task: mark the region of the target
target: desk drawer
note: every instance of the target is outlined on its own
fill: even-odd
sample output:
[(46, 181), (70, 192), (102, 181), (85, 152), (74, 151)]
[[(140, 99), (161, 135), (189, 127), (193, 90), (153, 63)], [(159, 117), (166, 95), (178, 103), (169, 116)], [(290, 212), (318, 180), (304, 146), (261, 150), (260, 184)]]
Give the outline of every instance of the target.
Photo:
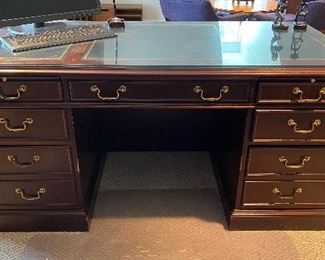
[(202, 82), (139, 82), (98, 81), (71, 81), (70, 86), (71, 100), (76, 101), (101, 101), (105, 102), (132, 101), (151, 101), (172, 102), (176, 101), (183, 102), (203, 102), (207, 103), (228, 102), (248, 102), (249, 94), (250, 84), (246, 82), (228, 82), (230, 81)]
[(274, 82), (264, 82), (259, 84), (258, 103), (295, 103), (302, 104), (325, 103), (325, 83), (312, 83), (294, 82), (290, 83), (282, 82), (284, 83)]
[(55, 207), (60, 208), (68, 206), (75, 205), (78, 203), (78, 197), (76, 191), (74, 180), (61, 180), (39, 181), (34, 180), (30, 181), (23, 180), (25, 181), (6, 181), (0, 182), (0, 207), (9, 207), (20, 208), (24, 207), (33, 208), (40, 208)]
[(247, 175), (253, 177), (270, 177), (279, 178), (289, 176), (293, 178), (299, 176), (303, 177), (315, 175), (319, 175), (325, 178), (325, 148), (310, 148), (306, 147), (290, 148), (287, 147), (283, 148), (275, 147), (277, 148), (251, 148), (249, 152), (248, 173)]
[(258, 110), (255, 115), (255, 127), (253, 133), (253, 140), (257, 142), (260, 141), (284, 141), (282, 140), (291, 141), (303, 141), (314, 140), (325, 141), (325, 111), (291, 111), (293, 110), (280, 111)]
[(0, 102), (4, 102), (27, 101), (63, 101), (62, 88), (60, 81), (6, 81), (0, 80)]
[(245, 186), (243, 198), (243, 206), (264, 207), (280, 207), (284, 208), (291, 207), (325, 207), (325, 198), (324, 194), (325, 190), (325, 180), (321, 181), (246, 181)]
[(10, 138), (33, 139), (67, 139), (68, 135), (66, 125), (66, 118), (64, 110), (58, 110), (50, 109), (52, 110), (30, 109), (0, 109), (0, 138)]
[(71, 173), (72, 171), (70, 151), (69, 147), (35, 147), (0, 147), (0, 174), (9, 174), (32, 173), (37, 173), (41, 174), (52, 173)]

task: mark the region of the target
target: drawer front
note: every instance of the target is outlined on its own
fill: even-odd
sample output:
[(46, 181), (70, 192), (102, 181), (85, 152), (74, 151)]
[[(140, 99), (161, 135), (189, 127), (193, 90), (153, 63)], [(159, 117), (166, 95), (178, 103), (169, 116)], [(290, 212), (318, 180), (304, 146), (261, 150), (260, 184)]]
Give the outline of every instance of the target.
[(62, 88), (60, 81), (20, 81), (22, 82), (16, 81), (14, 82), (0, 81), (0, 102), (5, 102), (28, 101), (63, 101)]
[(74, 180), (62, 180), (40, 181), (33, 180), (29, 181), (23, 180), (25, 181), (4, 181), (0, 182), (0, 206), (5, 207), (13, 207), (17, 208), (22, 207), (36, 208), (57, 207), (64, 207), (78, 204), (78, 197), (76, 191)]
[(42, 174), (49, 173), (71, 173), (72, 171), (70, 151), (69, 147), (0, 147), (0, 174), (9, 174), (32, 173), (38, 173)]
[(255, 115), (255, 127), (253, 133), (253, 141), (266, 141), (270, 140), (277, 141), (303, 141), (314, 140), (325, 141), (325, 111), (274, 111), (258, 110)]
[(285, 208), (290, 207), (325, 207), (325, 198), (324, 194), (325, 190), (325, 180), (321, 181), (316, 181), (246, 181), (245, 186), (243, 198), (243, 205), (246, 206), (261, 207), (259, 206), (268, 207), (281, 207)]
[(278, 177), (289, 176), (296, 177), (294, 176), (315, 175), (323, 175), (325, 178), (325, 148), (310, 148), (306, 147), (290, 148), (251, 148), (249, 152), (248, 171), (247, 176), (258, 177), (269, 176), (277, 178)]
[(325, 103), (325, 83), (307, 83), (297, 82), (287, 83), (269, 82), (259, 83), (258, 99), (258, 103), (293, 103), (302, 104)]
[(0, 138), (11, 138), (34, 139), (67, 139), (68, 136), (66, 124), (66, 118), (64, 110), (26, 109), (25, 110), (19, 109), (0, 109)]
[(250, 84), (245, 82), (223, 82), (219, 81), (215, 82), (190, 82), (186, 83), (178, 82), (139, 82), (95, 81), (71, 81), (70, 86), (71, 100), (76, 101), (100, 101), (107, 102), (130, 101), (153, 101), (170, 102), (174, 101), (185, 102), (203, 102), (207, 103), (230, 102), (248, 102), (249, 98), (249, 94)]

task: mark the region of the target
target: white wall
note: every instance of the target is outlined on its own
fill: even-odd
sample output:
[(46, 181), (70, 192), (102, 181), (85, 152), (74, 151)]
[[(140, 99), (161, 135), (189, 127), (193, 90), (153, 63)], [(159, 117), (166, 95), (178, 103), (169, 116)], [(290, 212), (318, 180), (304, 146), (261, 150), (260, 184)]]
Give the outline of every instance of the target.
[[(116, 0), (116, 4), (142, 4), (143, 6), (143, 19), (146, 20), (164, 20), (161, 11), (159, 0)], [(113, 2), (112, 1), (112, 0), (100, 0), (102, 4), (106, 3), (108, 4)]]

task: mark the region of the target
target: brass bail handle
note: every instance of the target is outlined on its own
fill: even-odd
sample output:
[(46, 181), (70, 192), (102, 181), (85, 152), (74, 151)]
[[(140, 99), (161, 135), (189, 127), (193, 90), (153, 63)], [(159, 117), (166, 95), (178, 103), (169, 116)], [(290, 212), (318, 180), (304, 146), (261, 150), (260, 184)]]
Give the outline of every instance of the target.
[(275, 186), (272, 190), (273, 193), (279, 196), (280, 199), (292, 200), (293, 199), (296, 197), (296, 194), (304, 192), (302, 191), (304, 190), (300, 187), (293, 189), (292, 193), (290, 194), (283, 194), (280, 190), (280, 189), (276, 187)]
[(307, 98), (303, 98), (303, 94), (304, 94), (302, 90), (298, 87), (294, 87), (292, 91), (293, 94), (295, 95), (299, 95), (299, 99), (296, 101), (301, 102), (310, 103), (314, 103), (318, 102), (322, 100), (323, 95), (325, 95), (325, 87), (321, 88), (319, 92), (318, 98), (312, 99)]
[(296, 133), (300, 133), (305, 134), (314, 132), (316, 127), (320, 126), (321, 124), (321, 120), (319, 119), (317, 119), (313, 121), (310, 129), (298, 129), (298, 125), (297, 124), (293, 119), (289, 119), (288, 122), (288, 126), (293, 127), (294, 132)]
[(226, 85), (221, 88), (219, 92), (219, 96), (217, 97), (204, 97), (204, 91), (201, 87), (201, 86), (198, 85), (194, 87), (193, 91), (198, 94), (200, 94), (200, 98), (205, 101), (212, 102), (218, 101), (222, 99), (223, 95), (223, 94), (227, 94), (230, 90), (230, 87)]
[(26, 195), (23, 188), (17, 188), (15, 189), (15, 193), (19, 194), (22, 199), (25, 200), (31, 201), (38, 200), (41, 198), (41, 195), (46, 193), (46, 189), (43, 187), (41, 188), (37, 191), (35, 195)]
[(311, 156), (306, 155), (306, 156), (301, 157), (301, 162), (297, 164), (289, 164), (288, 159), (284, 156), (280, 156), (279, 159), (280, 162), (284, 163), (284, 166), (289, 169), (300, 169), (304, 167), (305, 163), (311, 160)]
[(6, 96), (3, 92), (2, 88), (0, 86), (0, 98), (1, 100), (10, 101), (17, 100), (21, 98), (22, 93), (26, 92), (27, 90), (27, 86), (23, 84), (19, 86), (16, 91), (17, 93), (17, 95), (13, 96)]
[(101, 95), (101, 91), (99, 87), (96, 85), (92, 85), (90, 88), (91, 92), (92, 92), (96, 93), (97, 97), (101, 100), (107, 101), (111, 101), (118, 100), (120, 98), (120, 94), (123, 93), (125, 93), (127, 91), (127, 87), (124, 85), (119, 86), (119, 87), (116, 91), (116, 96), (114, 97), (105, 97)]
[(33, 156), (30, 162), (18, 162), (18, 160), (16, 156), (12, 155), (8, 155), (7, 157), (8, 161), (12, 163), (15, 166), (19, 168), (26, 168), (32, 166), (36, 163), (40, 161), (40, 156), (38, 155), (33, 155)]
[(23, 126), (16, 127), (12, 127), (11, 128), (9, 119), (5, 118), (0, 118), (0, 124), (4, 124), (7, 131), (11, 132), (15, 132), (26, 131), (27, 127), (27, 125), (29, 125), (33, 124), (34, 121), (33, 118), (26, 118), (22, 123)]

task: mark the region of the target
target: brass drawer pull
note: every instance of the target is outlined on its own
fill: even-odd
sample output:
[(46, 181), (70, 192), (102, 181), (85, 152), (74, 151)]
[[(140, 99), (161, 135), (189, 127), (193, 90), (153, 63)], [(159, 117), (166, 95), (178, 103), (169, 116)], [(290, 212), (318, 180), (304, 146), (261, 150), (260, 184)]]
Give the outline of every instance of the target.
[(289, 119), (288, 122), (288, 126), (289, 126), (294, 128), (294, 132), (297, 133), (301, 133), (303, 134), (310, 133), (314, 132), (316, 126), (317, 127), (321, 125), (321, 120), (319, 119), (314, 120), (312, 123), (311, 129), (303, 130), (305, 129), (298, 129), (297, 124), (293, 119)]
[(298, 164), (290, 164), (288, 163), (288, 159), (284, 156), (280, 156), (279, 159), (280, 162), (284, 163), (284, 165), (286, 168), (293, 169), (299, 169), (304, 167), (305, 163), (306, 162), (310, 161), (311, 157), (307, 155), (308, 156), (304, 156), (301, 158), (301, 162)]
[(2, 77), (1, 81), (2, 79), (2, 82), (6, 82), (7, 81), (7, 77)]
[(223, 94), (225, 94), (229, 92), (230, 91), (230, 87), (226, 85), (221, 88), (219, 92), (219, 96), (217, 97), (204, 97), (204, 92), (200, 85), (198, 85), (194, 87), (193, 91), (198, 94), (199, 92), (200, 94), (200, 98), (205, 101), (212, 102), (219, 101), (223, 96)]
[(7, 157), (8, 161), (9, 161), (15, 166), (19, 168), (26, 168), (31, 166), (38, 162), (40, 160), (40, 156), (38, 155), (33, 155), (33, 156), (30, 162), (24, 162), (22, 163), (18, 162), (17, 157), (13, 155), (8, 155)]
[(41, 197), (41, 195), (46, 193), (46, 189), (44, 187), (40, 188), (36, 193), (38, 194), (34, 195), (28, 195), (24, 194), (24, 190), (21, 188), (17, 188), (16, 187), (15, 192), (20, 195), (23, 200), (33, 201), (34, 200), (39, 200)]
[(321, 101), (323, 95), (325, 95), (325, 87), (324, 87), (319, 91), (319, 95), (318, 98), (313, 99), (309, 99), (303, 98), (303, 91), (298, 87), (294, 87), (292, 93), (295, 95), (299, 95), (299, 99), (297, 100), (298, 102), (313, 103)]
[(302, 193), (303, 191), (304, 190), (300, 187), (293, 189), (292, 193), (290, 194), (285, 195), (283, 194), (282, 193), (279, 189), (280, 188), (274, 187), (272, 191), (274, 194), (278, 195), (280, 199), (285, 199), (290, 200), (295, 198), (297, 193)]
[(120, 93), (123, 93), (127, 91), (127, 89), (125, 85), (121, 85), (116, 91), (116, 96), (114, 97), (104, 97), (100, 95), (101, 91), (97, 85), (94, 85), (90, 87), (90, 90), (95, 93), (96, 93), (97, 97), (101, 100), (109, 101), (116, 100), (120, 98)]
[(3, 100), (7, 101), (18, 100), (21, 96), (21, 94), (27, 91), (27, 86), (23, 84), (18, 87), (16, 91), (17, 91), (17, 95), (15, 96), (8, 96), (4, 95), (2, 88), (0, 86), (0, 99)]
[(34, 122), (32, 118), (26, 118), (22, 123), (23, 126), (21, 127), (11, 127), (10, 124), (9, 120), (6, 118), (0, 118), (0, 124), (4, 124), (6, 129), (11, 132), (16, 132), (25, 131), (27, 129), (27, 125), (30, 125), (34, 123), (32, 122)]

